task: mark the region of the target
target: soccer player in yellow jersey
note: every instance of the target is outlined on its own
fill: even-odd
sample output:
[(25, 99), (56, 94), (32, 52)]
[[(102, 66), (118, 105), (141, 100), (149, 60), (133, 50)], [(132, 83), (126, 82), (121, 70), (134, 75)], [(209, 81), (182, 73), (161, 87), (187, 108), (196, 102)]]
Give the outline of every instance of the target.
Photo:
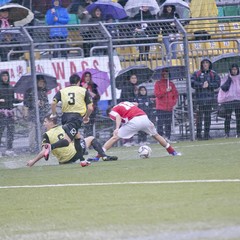
[[(81, 160), (81, 166), (84, 167), (89, 165), (90, 163), (84, 160), (83, 155), (86, 149), (92, 146), (98, 153), (104, 161), (110, 161), (119, 159), (115, 156), (107, 156), (104, 152), (100, 143), (92, 135), (84, 139), (81, 138), (80, 143), (76, 142), (71, 142), (68, 146), (61, 148), (56, 148), (52, 151), (53, 155), (57, 158), (60, 164), (64, 164), (76, 162), (77, 160)], [(45, 117), (43, 124), (47, 131), (44, 133), (43, 138), (42, 145), (42, 149), (35, 158), (32, 159), (27, 162), (27, 166), (31, 167), (37, 162), (44, 157), (45, 145), (57, 142), (59, 139), (63, 139), (65, 131), (61, 125), (57, 125), (57, 117), (51, 117), (49, 115)], [(78, 152), (77, 149), (76, 144), (80, 144), (84, 152)]]
[(65, 88), (64, 88), (57, 92), (53, 99), (51, 106), (52, 112), (52, 117), (56, 117), (56, 111), (57, 103), (60, 102), (62, 103), (62, 126), (65, 132), (64, 137), (60, 139), (56, 142), (52, 144), (46, 144), (45, 149), (44, 156), (45, 160), (48, 160), (50, 152), (55, 149), (65, 147), (69, 145), (74, 139), (79, 152), (81, 151), (81, 147), (79, 143), (80, 141), (80, 134), (78, 131), (82, 124), (83, 123), (89, 123), (89, 117), (93, 110), (93, 106), (92, 99), (88, 91), (84, 88), (80, 86), (80, 77), (76, 74), (71, 75), (69, 80), (71, 85)]

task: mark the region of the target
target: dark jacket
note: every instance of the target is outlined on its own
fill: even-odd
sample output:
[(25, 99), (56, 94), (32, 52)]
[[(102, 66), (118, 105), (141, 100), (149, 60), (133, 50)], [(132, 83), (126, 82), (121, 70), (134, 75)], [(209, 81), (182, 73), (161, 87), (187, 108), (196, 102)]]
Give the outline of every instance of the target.
[[(173, 34), (178, 33), (178, 29), (176, 27), (173, 23), (174, 22), (165, 22), (160, 24), (162, 31), (162, 35), (164, 36), (168, 36), (169, 34)], [(168, 20), (170, 19), (179, 18), (179, 15), (175, 13), (175, 6), (172, 6), (172, 12), (170, 13), (168, 13), (166, 9), (167, 9), (165, 5), (163, 12), (160, 16), (158, 14), (157, 18), (163, 20)]]
[[(214, 71), (212, 69), (212, 62), (208, 59), (206, 58), (201, 61), (201, 68), (199, 71), (195, 71), (192, 76), (191, 79), (191, 85), (194, 90), (195, 88), (195, 97), (197, 101), (197, 103), (201, 103), (203, 104), (210, 101), (215, 100), (216, 98), (214, 90), (218, 89), (220, 86), (220, 78), (218, 74)], [(202, 65), (204, 60), (205, 62), (206, 60), (210, 62), (210, 66), (208, 71), (204, 71)], [(209, 84), (207, 88), (203, 88), (203, 85), (206, 80)]]
[[(93, 104), (94, 110), (97, 109), (98, 102), (100, 99), (100, 95), (98, 91), (98, 85), (96, 84), (91, 80), (88, 84), (87, 90), (95, 94), (95, 96), (91, 99), (93, 100)], [(85, 75), (90, 72), (85, 72), (82, 77), (81, 80), (80, 86), (81, 85), (83, 87), (85, 83)]]
[(120, 101), (126, 101), (133, 102), (136, 97), (137, 89), (137, 84), (133, 84), (128, 80), (129, 81), (125, 82), (121, 88), (122, 92), (121, 91), (121, 96)]
[[(159, 28), (156, 28), (156, 24), (154, 23), (145, 23), (141, 24), (132, 24), (131, 26), (135, 28), (142, 29), (142, 32), (138, 32), (139, 35), (149, 37), (157, 37), (157, 36), (159, 33)], [(152, 15), (150, 11), (142, 11), (142, 14), (140, 10), (138, 14), (137, 14), (132, 18), (129, 19), (132, 21), (147, 21), (156, 20), (156, 15)]]
[[(42, 123), (45, 117), (49, 112), (50, 108), (48, 100), (47, 91), (45, 88), (38, 88), (39, 111), (40, 121)], [(27, 90), (24, 96), (24, 106), (28, 108), (29, 110), (29, 120), (34, 120), (36, 115), (35, 112), (35, 104), (34, 93), (33, 88), (31, 88)]]
[[(152, 116), (153, 111), (154, 103), (151, 99), (147, 94), (145, 95), (138, 94), (136, 98), (135, 97), (134, 102), (137, 102), (138, 103), (138, 107), (144, 111), (148, 116)], [(144, 87), (146, 91), (147, 93), (147, 89)], [(140, 88), (144, 88), (142, 87), (140, 87), (139, 90), (140, 92)]]
[[(15, 99), (14, 94), (14, 90), (12, 86), (10, 84), (9, 73), (6, 71), (2, 71), (0, 77), (0, 99), (4, 99), (6, 101), (4, 102), (0, 102), (0, 109), (5, 109), (12, 110), (14, 107), (13, 103), (20, 103), (21, 101), (17, 99)], [(8, 81), (7, 83), (3, 83), (2, 78), (2, 74), (7, 74), (8, 76)]]

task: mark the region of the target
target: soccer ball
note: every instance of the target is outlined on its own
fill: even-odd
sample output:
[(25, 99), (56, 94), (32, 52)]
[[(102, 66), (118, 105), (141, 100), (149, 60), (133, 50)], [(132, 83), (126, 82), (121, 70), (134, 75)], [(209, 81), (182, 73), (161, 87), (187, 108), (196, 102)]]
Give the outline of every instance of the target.
[(151, 148), (149, 146), (145, 145), (141, 146), (140, 146), (138, 150), (138, 153), (141, 158), (149, 158), (152, 152)]

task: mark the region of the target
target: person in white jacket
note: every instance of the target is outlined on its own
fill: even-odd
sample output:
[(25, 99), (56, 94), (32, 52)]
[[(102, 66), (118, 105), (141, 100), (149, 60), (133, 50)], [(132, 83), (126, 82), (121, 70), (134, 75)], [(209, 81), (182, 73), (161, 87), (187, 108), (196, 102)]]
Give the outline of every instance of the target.
[(221, 79), (221, 84), (218, 96), (218, 103), (223, 105), (225, 112), (225, 119), (224, 123), (225, 133), (225, 137), (228, 138), (230, 133), (230, 126), (232, 114), (233, 110), (235, 112), (236, 122), (236, 137), (239, 138), (240, 136), (240, 74), (238, 65), (234, 63), (231, 67), (229, 71), (229, 75)]

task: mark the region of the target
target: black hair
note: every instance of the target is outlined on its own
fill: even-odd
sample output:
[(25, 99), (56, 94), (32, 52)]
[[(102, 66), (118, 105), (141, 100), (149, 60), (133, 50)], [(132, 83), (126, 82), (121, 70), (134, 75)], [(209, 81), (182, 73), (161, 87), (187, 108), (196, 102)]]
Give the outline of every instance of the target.
[(237, 68), (238, 69), (237, 74), (238, 76), (239, 74), (239, 68), (238, 64), (234, 63), (233, 63), (230, 68), (229, 70), (231, 75), (232, 75), (232, 68)]
[(45, 80), (44, 76), (42, 75), (37, 75), (36, 77), (38, 82), (40, 80)]
[(107, 109), (106, 112), (107, 117), (111, 111), (113, 107), (113, 106), (110, 105)]
[(140, 92), (143, 88), (146, 92), (146, 96), (147, 94), (147, 90), (145, 86), (140, 86), (138, 89), (138, 95), (142, 96), (140, 93)]
[(46, 118), (47, 120), (53, 122), (56, 126), (57, 122), (57, 116), (53, 117), (51, 117), (51, 114), (49, 114), (45, 116), (45, 120)]
[(76, 84), (81, 81), (81, 79), (79, 75), (78, 74), (74, 74), (70, 76), (69, 80), (70, 84)]
[(85, 73), (84, 71), (84, 75), (85, 77), (87, 73), (88, 74), (92, 77), (92, 76), (91, 72), (87, 71)]

